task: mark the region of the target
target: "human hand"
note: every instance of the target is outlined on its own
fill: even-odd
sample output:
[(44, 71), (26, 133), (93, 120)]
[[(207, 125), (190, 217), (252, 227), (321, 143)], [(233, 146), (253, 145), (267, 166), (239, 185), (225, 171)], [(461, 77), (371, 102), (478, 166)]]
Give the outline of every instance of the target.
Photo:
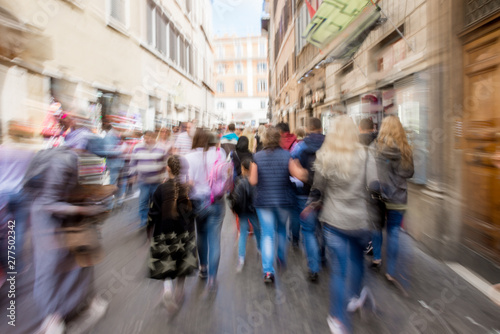
[(314, 211), (314, 207), (312, 205), (308, 205), (300, 214), (300, 218), (304, 220), (308, 218), (312, 211)]

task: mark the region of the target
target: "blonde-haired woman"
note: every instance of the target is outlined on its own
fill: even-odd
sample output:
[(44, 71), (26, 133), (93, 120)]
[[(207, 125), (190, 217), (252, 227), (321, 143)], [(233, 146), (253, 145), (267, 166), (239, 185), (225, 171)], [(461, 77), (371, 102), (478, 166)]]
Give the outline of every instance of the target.
[[(412, 177), (414, 173), (413, 156), (412, 149), (408, 142), (405, 131), (398, 117), (394, 116), (389, 116), (384, 119), (381, 126), (378, 137), (375, 142), (377, 167), (381, 188), (381, 193), (387, 209), (387, 254), (386, 278), (390, 281), (394, 281), (399, 244), (399, 232), (404, 213), (407, 207), (407, 179)], [(381, 264), (382, 232), (376, 231), (372, 239), (374, 256), (372, 266), (374, 268), (379, 268)]]
[(358, 129), (352, 120), (347, 116), (339, 116), (333, 120), (322, 146), (316, 155), (314, 181), (307, 207), (302, 213), (303, 217), (307, 216), (316, 208), (322, 207), (318, 218), (323, 224), (323, 230), (326, 246), (329, 252), (329, 256), (331, 272), (330, 280), (330, 302), (328, 324), (332, 333), (345, 333), (353, 331), (348, 313), (348, 303), (350, 299), (349, 310), (354, 311), (358, 306), (360, 300), (364, 267), (363, 263), (364, 249), (371, 235), (370, 230), (366, 188), (369, 183), (376, 180), (376, 166), (374, 156), (359, 143)]
[(255, 139), (253, 131), (251, 127), (246, 127), (242, 133), (241, 133), (240, 137), (244, 136), (248, 138), (249, 143), (248, 148), (250, 152), (254, 153), (256, 144), (255, 143)]
[(257, 133), (255, 136), (255, 137), (256, 142), (255, 153), (261, 151), (264, 147), (262, 140), (264, 135), (266, 131), (266, 127), (264, 125), (260, 125), (258, 128)]

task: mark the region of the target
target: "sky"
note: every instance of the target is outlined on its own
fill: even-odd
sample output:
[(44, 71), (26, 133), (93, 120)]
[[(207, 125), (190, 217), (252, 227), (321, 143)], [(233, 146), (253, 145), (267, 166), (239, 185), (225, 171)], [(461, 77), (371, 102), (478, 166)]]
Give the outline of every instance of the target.
[(263, 0), (213, 0), (213, 22), (215, 35), (220, 36), (227, 34), (231, 35), (235, 34), (239, 36), (256, 35), (260, 35), (261, 31), (261, 17)]

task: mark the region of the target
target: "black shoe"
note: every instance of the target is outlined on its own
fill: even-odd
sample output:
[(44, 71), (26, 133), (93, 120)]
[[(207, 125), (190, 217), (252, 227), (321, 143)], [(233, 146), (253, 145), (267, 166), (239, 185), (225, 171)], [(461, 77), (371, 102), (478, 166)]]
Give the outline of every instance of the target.
[(199, 271), (199, 278), (204, 279), (206, 279), (208, 277), (208, 273), (207, 268), (200, 268)]
[(317, 282), (319, 277), (318, 273), (314, 273), (310, 271), (308, 273), (308, 280), (311, 282)]
[(269, 272), (264, 275), (264, 282), (267, 283), (274, 283), (275, 278), (273, 273), (272, 273)]

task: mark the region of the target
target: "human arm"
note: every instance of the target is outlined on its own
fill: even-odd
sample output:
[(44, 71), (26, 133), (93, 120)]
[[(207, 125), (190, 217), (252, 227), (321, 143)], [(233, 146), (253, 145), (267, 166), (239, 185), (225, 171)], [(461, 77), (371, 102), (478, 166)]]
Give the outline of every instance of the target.
[(249, 181), (250, 185), (254, 186), (257, 185), (258, 181), (258, 167), (256, 163), (254, 162), (252, 162), (250, 166), (250, 172)]
[(307, 182), (308, 178), (308, 173), (307, 169), (303, 168), (300, 163), (298, 159), (290, 159), (289, 162), (289, 169), (290, 175), (291, 175), (296, 178), (303, 182)]
[(317, 171), (314, 175), (314, 181), (307, 201), (306, 208), (302, 212), (300, 217), (305, 218), (313, 211), (318, 211), (322, 206), (323, 198), (326, 188), (327, 180)]

